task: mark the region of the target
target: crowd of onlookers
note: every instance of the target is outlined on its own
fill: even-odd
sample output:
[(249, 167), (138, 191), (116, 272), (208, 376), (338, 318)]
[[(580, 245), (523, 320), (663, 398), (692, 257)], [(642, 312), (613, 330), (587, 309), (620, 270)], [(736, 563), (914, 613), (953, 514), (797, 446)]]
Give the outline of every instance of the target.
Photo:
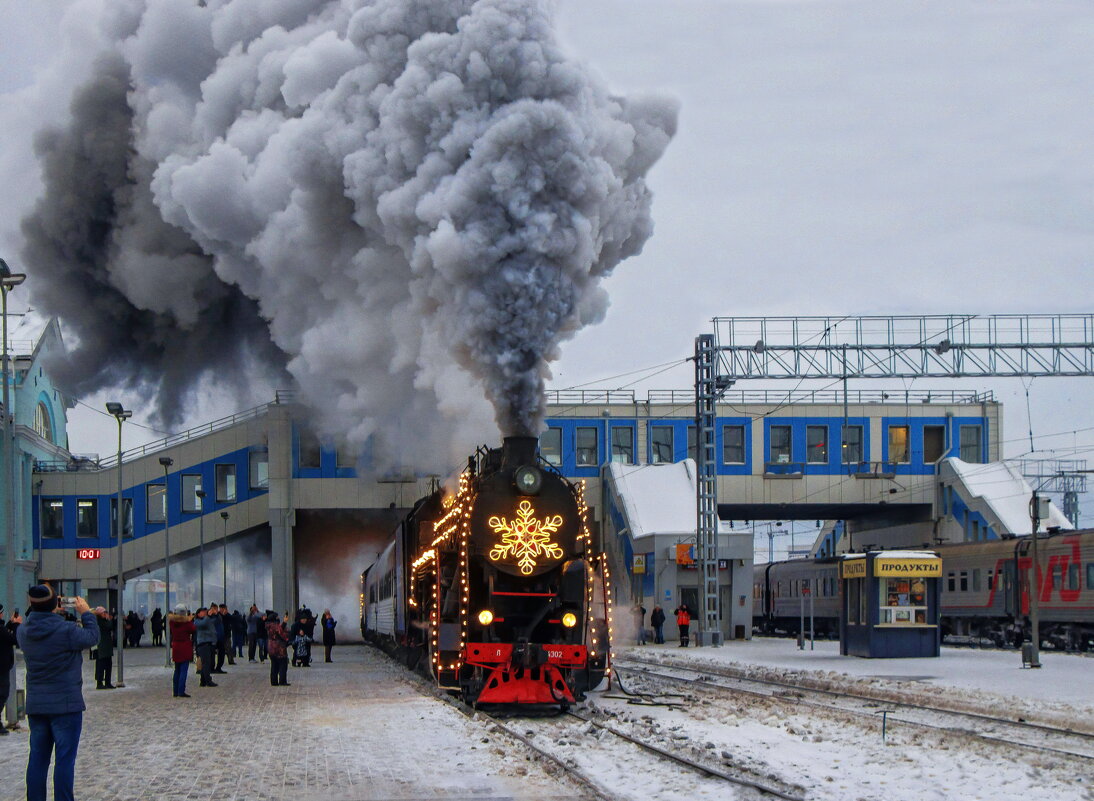
[[(23, 651), (26, 674), (26, 711), (30, 726), (30, 751), (26, 773), (27, 799), (45, 799), (47, 778), (51, 761), (54, 769), (54, 787), (56, 798), (72, 798), (75, 764), (85, 706), (82, 694), (82, 651), (91, 648), (97, 689), (114, 689), (111, 679), (117, 627), (114, 615), (103, 607), (91, 609), (84, 598), (61, 599), (48, 584), (29, 588), (26, 620), (15, 611), (6, 622), (0, 605), (0, 709), (9, 695), (8, 681), (17, 646)], [(169, 645), (174, 668), (172, 685), (174, 697), (188, 698), (186, 682), (191, 662), (195, 664), (203, 687), (217, 687), (212, 677), (242, 659), (246, 645), (249, 663), (270, 661), (270, 681), (273, 686), (288, 686), (287, 673), (290, 657), (294, 666), (310, 667), (317, 626), (325, 651), (325, 661), (330, 663), (337, 623), (328, 609), (319, 620), (305, 605), (284, 619), (271, 609), (261, 612), (253, 604), (246, 616), (223, 605), (200, 606), (192, 615), (183, 603), (165, 616), (157, 608), (148, 619), (131, 610), (122, 622), (122, 647), (140, 647), (146, 621), (150, 624), (153, 645)], [(9, 733), (0, 722), (0, 736)]]
[[(274, 610), (261, 611), (253, 604), (246, 615), (237, 610), (231, 613), (225, 604), (198, 607), (192, 614), (185, 604), (180, 604), (165, 616), (157, 607), (148, 618), (134, 611), (127, 612), (123, 622), (123, 647), (140, 647), (147, 622), (151, 630), (152, 645), (163, 647), (166, 635), (174, 664), (173, 697), (190, 697), (185, 690), (191, 663), (199, 675), (201, 687), (217, 687), (212, 675), (226, 674), (225, 665), (234, 666), (237, 658), (242, 659), (246, 647), (248, 662), (271, 662), (271, 685), (276, 686), (288, 685), (287, 668), (290, 662), (295, 667), (310, 667), (312, 646), (318, 626), (325, 651), (325, 662), (331, 662), (331, 650), (336, 643), (336, 621), (327, 609), (319, 619), (304, 605), (291, 617), (287, 611), (282, 619)], [(117, 640), (114, 614), (102, 607), (93, 609), (99, 631), (99, 641), (90, 654), (95, 663), (96, 689), (115, 689), (112, 683), (113, 655)]]
[(321, 627), (321, 638), (325, 648), (325, 661), (331, 662), (331, 651), (336, 642), (336, 622), (329, 610), (325, 610), (321, 619), (317, 620), (311, 610), (303, 605), (291, 618), (287, 612), (283, 618), (274, 610), (259, 611), (253, 604), (246, 616), (237, 611), (230, 614), (226, 605), (199, 607), (193, 614), (181, 603), (165, 619), (175, 669), (173, 689), (175, 697), (190, 697), (185, 690), (190, 663), (200, 675), (200, 687), (217, 687), (212, 675), (226, 673), (224, 665), (234, 666), (237, 655), (242, 660), (245, 644), (249, 663), (270, 661), (270, 681), (272, 686), (288, 686), (287, 671), (291, 657), (293, 666), (310, 668), (311, 650), (317, 625)]

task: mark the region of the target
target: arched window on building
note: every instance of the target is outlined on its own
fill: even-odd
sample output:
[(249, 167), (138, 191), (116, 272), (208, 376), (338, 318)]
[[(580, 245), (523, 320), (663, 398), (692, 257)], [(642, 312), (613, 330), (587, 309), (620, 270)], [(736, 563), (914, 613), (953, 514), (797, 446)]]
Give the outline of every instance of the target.
[(51, 418), (49, 410), (44, 402), (39, 402), (35, 408), (34, 431), (49, 442), (54, 442)]

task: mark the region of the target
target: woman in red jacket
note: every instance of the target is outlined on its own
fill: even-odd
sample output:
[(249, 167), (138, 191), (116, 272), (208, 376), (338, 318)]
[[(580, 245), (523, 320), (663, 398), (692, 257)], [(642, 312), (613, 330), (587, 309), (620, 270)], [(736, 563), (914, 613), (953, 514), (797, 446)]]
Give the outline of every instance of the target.
[(685, 604), (681, 604), (675, 611), (678, 626), (680, 635), (680, 647), (688, 647), (689, 641), (690, 615), (688, 608)]
[(268, 611), (266, 624), (267, 638), (267, 649), (271, 664), (270, 673), (271, 686), (290, 686), (287, 680), (288, 657), (287, 653), (288, 633), (284, 625), (280, 622), (276, 612)]
[(180, 604), (175, 607), (174, 613), (167, 616), (167, 621), (172, 658), (174, 665), (173, 688), (174, 697), (191, 698), (185, 691), (189, 666), (194, 656), (193, 638), (197, 629), (192, 621), (192, 616), (188, 615), (185, 605)]

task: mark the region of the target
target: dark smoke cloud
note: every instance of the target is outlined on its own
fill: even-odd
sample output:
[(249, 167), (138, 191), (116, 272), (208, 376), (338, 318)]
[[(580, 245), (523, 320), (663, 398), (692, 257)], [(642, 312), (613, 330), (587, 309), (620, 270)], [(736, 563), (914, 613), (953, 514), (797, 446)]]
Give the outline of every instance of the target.
[(148, 182), (154, 166), (133, 153), (133, 110), (128, 106), (129, 69), (119, 54), (104, 54), (94, 65), (91, 78), (73, 97), (71, 127), (39, 134), (35, 147), (42, 165), (46, 189), (33, 214), (24, 221), (24, 259), (35, 271), (35, 302), (76, 331), (80, 340), (67, 361), (55, 365), (60, 383), (80, 394), (111, 386), (125, 386), (155, 396), (162, 421), (169, 424), (180, 419), (203, 371), (215, 371), (230, 387), (253, 359), (274, 375), (284, 370), (285, 357), (272, 343), (256, 302), (216, 277), (212, 258), (181, 230), (162, 221), (152, 201)]
[(36, 304), (62, 317), (80, 339), (68, 376), (77, 392), (123, 382), (155, 391), (164, 417), (172, 418), (203, 376), (234, 376), (240, 384), (287, 369), (327, 432), (369, 447), (379, 462), (442, 468), (484, 436), (482, 397), (489, 398), (502, 434), (539, 432), (544, 383), (561, 342), (604, 315), (608, 302), (599, 282), (622, 260), (639, 252), (652, 231), (646, 173), (665, 148), (676, 124), (672, 102), (616, 98), (557, 45), (547, 0), (327, 0), (123, 0), (102, 4), (104, 55), (75, 99), (69, 128), (40, 137), (47, 192), (25, 225), (28, 264), (49, 280), (38, 282)]

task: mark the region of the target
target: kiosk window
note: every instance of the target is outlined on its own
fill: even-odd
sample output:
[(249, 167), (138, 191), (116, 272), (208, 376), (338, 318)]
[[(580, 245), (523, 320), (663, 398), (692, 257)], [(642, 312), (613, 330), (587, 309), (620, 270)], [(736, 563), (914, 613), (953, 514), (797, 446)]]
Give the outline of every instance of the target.
[(927, 623), (926, 585), (924, 579), (892, 578), (880, 578), (881, 605), (879, 623), (883, 625), (922, 625)]
[(848, 614), (848, 624), (858, 624), (858, 614), (859, 596), (861, 588), (861, 581), (857, 580), (850, 580), (847, 582)]

